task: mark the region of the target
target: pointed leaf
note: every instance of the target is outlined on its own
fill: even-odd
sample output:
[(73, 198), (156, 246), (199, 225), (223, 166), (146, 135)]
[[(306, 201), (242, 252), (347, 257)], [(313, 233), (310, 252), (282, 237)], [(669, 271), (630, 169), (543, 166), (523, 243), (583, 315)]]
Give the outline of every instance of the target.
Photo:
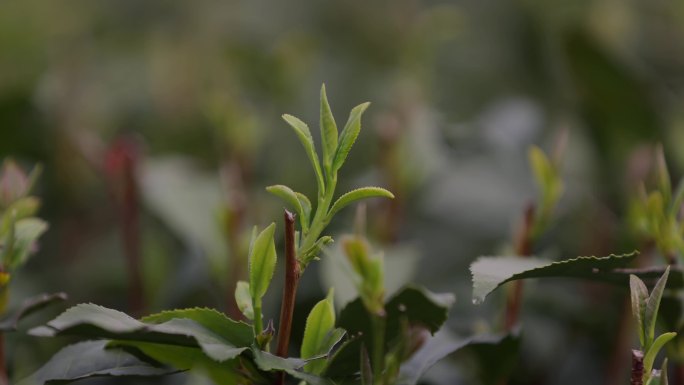
[(630, 286), (632, 309), (633, 316), (637, 323), (637, 328), (641, 346), (644, 346), (645, 342), (644, 325), (644, 320), (646, 305), (649, 296), (647, 288), (641, 279), (634, 275), (630, 275)]
[[(308, 214), (305, 212), (300, 199), (297, 194), (293, 190), (286, 186), (282, 185), (274, 185), (266, 188), (267, 191), (277, 196), (287, 203), (296, 212), (299, 217), (301, 226), (304, 232), (308, 231), (309, 225), (308, 218)], [(309, 209), (310, 212), (310, 206)]]
[(325, 247), (332, 242), (333, 242), (333, 238), (329, 236), (323, 236), (316, 241), (310, 248), (302, 252), (301, 251), (301, 256), (299, 259), (300, 263), (305, 267), (313, 260), (318, 258), (317, 257), (321, 251)]
[[(326, 353), (330, 350), (331, 346), (325, 346), (326, 338), (330, 332), (334, 329), (335, 323), (335, 310), (332, 295), (332, 288), (327, 297), (316, 304), (312, 309), (307, 318), (301, 349), (301, 358), (308, 359)], [(320, 374), (326, 365), (324, 361), (319, 360), (306, 364), (305, 371), (315, 374)]]
[(378, 197), (383, 197), (393, 199), (394, 195), (388, 190), (378, 187), (362, 187), (364, 188), (359, 188), (346, 193), (339, 198), (333, 205), (329, 212), (328, 216), (332, 217), (340, 210), (346, 206), (354, 202), (362, 199)]
[(249, 283), (244, 281), (238, 281), (235, 292), (235, 298), (237, 306), (245, 317), (250, 320), (254, 320), (254, 311), (249, 287)]
[(329, 178), (332, 171), (332, 164), (338, 144), (338, 130), (327, 99), (325, 84), (323, 84), (321, 88), (320, 103), (320, 126), (322, 142), (323, 162), (324, 168)]
[(257, 236), (254, 242), (253, 250), (249, 256), (250, 292), (253, 299), (262, 298), (266, 292), (273, 276), (276, 264), (276, 254), (274, 241), (275, 223), (272, 223)]
[(139, 321), (121, 312), (91, 304), (81, 304), (69, 309), (43, 327), (34, 328), (28, 333), (37, 336), (51, 337), (59, 335), (77, 335), (95, 338), (107, 338), (128, 341), (138, 341), (183, 346), (199, 346), (207, 356), (219, 362), (225, 361), (236, 357), (244, 351), (253, 338), (250, 325), (230, 320), (213, 309), (188, 309), (164, 312), (145, 318), (146, 323)]
[(14, 311), (10, 311), (6, 317), (0, 321), (0, 332), (16, 331), (18, 322), (25, 317), (55, 302), (67, 300), (67, 297), (65, 293), (56, 293), (54, 294), (42, 294), (25, 300), (19, 308)]
[(673, 332), (669, 332), (661, 335), (657, 338), (649, 348), (644, 357), (643, 364), (645, 373), (650, 373), (653, 368), (654, 361), (657, 355), (665, 344), (671, 340), (676, 337), (677, 333)]
[(307, 125), (299, 119), (289, 114), (284, 114), (282, 117), (295, 131), (307, 154), (314, 169), (317, 179), (320, 194), (325, 190), (325, 185), (319, 159), (315, 149), (314, 143), (309, 129)]
[(159, 376), (173, 373), (178, 370), (161, 367), (142, 360), (132, 354), (120, 349), (105, 349), (109, 341), (101, 340), (99, 341), (87, 341), (65, 347), (56, 354), (44, 365), (30, 377), (20, 382), (19, 385), (42, 385), (50, 381), (71, 381), (98, 376)]
[(645, 349), (649, 349), (654, 338), (658, 311), (663, 293), (666, 285), (670, 269), (669, 265), (665, 272), (655, 285), (646, 303), (645, 316), (644, 315), (645, 329), (645, 334), (646, 344), (644, 345)]
[(582, 278), (621, 284), (625, 284), (628, 279), (628, 274), (617, 269), (630, 263), (639, 253), (635, 251), (629, 254), (619, 255), (612, 255), (604, 257), (582, 257), (556, 262), (545, 259), (533, 257), (506, 256), (498, 257), (481, 257), (471, 264), (471, 270), (473, 285), (473, 303), (480, 303), (494, 290), (507, 282), (530, 278), (555, 277), (563, 277)]
[(361, 127), (361, 116), (370, 104), (371, 103), (366, 102), (355, 107), (351, 110), (349, 118), (339, 137), (339, 143), (333, 160), (332, 169), (333, 173), (338, 171), (344, 163), (351, 149), (359, 134)]

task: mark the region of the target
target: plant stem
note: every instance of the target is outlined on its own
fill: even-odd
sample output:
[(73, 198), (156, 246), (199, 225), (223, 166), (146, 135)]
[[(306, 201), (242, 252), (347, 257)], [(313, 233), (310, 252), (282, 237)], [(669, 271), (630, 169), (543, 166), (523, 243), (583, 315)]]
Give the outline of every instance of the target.
[(254, 334), (259, 335), (263, 330), (263, 325), (262, 306), (262, 302), (260, 298), (256, 298), (253, 305), (254, 309), (253, 308), (254, 314)]
[[(532, 249), (532, 228), (534, 223), (535, 207), (533, 204), (529, 204), (525, 210), (521, 229), (516, 240), (515, 251), (518, 256), (530, 256)], [(504, 323), (504, 327), (507, 332), (511, 331), (518, 321), (520, 310), (522, 303), (523, 287), (523, 282), (519, 280), (514, 282), (513, 290), (508, 297), (507, 302)]]
[(630, 385), (643, 385), (644, 369), (643, 363), (644, 355), (642, 351), (638, 350), (632, 350), (632, 365)]
[(381, 377), (383, 372), (384, 350), (385, 324), (385, 316), (382, 314), (375, 314), (371, 316), (373, 336), (372, 366), (374, 382), (376, 384), (382, 384)]
[[(278, 332), (278, 342), (276, 354), (281, 357), (287, 357), (288, 353), (289, 345), (296, 294), (301, 272), (299, 263), (297, 259), (295, 244), (295, 215), (285, 209), (284, 217), (285, 223), (285, 255), (286, 259), (285, 272), (285, 286), (281, 303), (280, 322)], [(284, 373), (280, 374), (278, 383), (284, 384)]]

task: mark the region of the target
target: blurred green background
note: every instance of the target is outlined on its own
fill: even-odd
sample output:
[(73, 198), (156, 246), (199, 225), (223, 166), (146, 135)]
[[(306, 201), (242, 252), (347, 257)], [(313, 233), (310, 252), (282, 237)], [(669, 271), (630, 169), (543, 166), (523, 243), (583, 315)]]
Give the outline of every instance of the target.
[[(123, 227), (127, 227), (126, 179), (117, 158), (134, 153), (134, 184), (139, 200), (139, 247), (144, 281), (140, 312), (195, 305), (230, 309), (231, 284), (244, 266), (244, 242), (253, 224), (281, 223), (281, 202), (265, 193), (264, 186), (282, 182), (311, 195), (315, 188), (313, 174), (298, 141), (279, 116), (288, 112), (308, 122), (317, 136), (319, 86), (324, 82), (339, 126), (352, 106), (365, 101), (373, 102), (364, 117), (362, 133), (340, 178), (343, 191), (364, 184), (386, 186), (398, 196), (394, 202), (372, 202), (368, 209), (369, 236), (387, 257), (389, 290), (411, 279), (433, 290), (455, 292), (459, 300), (448, 326), (461, 337), (500, 329), (502, 293), (480, 306), (471, 305), (469, 264), (478, 256), (506, 253), (525, 206), (537, 196), (525, 154), (532, 143), (551, 152), (562, 130), (570, 134), (562, 168), (566, 187), (553, 227), (535, 251), (553, 258), (626, 252), (643, 246), (628, 230), (626, 210), (638, 182), (647, 176), (654, 144), (663, 143), (673, 179), (679, 180), (684, 163), (684, 2), (663, 0), (487, 1), (263, 1), (7, 0), (0, 3), (0, 158), (13, 157), (27, 169), (38, 162), (46, 168), (35, 192), (44, 201), (40, 215), (51, 223), (37, 256), (14, 278), (13, 301), (44, 291), (66, 291), (71, 303), (90, 302), (131, 311)], [(522, 349), (511, 384), (616, 384), (628, 374), (614, 362), (629, 361), (629, 350), (615, 352), (626, 289), (569, 281), (542, 281), (529, 284), (523, 307)], [(17, 379), (31, 372), (67, 341), (46, 341), (16, 333), (8, 341), (10, 372)], [(301, 284), (299, 319), (332, 283), (343, 286), (332, 257), (316, 265)], [(426, 384), (479, 383), (473, 369), (453, 358), (434, 368)], [(348, 210), (331, 225), (333, 235), (352, 231), (353, 210)], [(268, 293), (266, 316), (276, 317), (279, 291)], [(164, 381), (179, 384), (198, 380), (178, 375)]]

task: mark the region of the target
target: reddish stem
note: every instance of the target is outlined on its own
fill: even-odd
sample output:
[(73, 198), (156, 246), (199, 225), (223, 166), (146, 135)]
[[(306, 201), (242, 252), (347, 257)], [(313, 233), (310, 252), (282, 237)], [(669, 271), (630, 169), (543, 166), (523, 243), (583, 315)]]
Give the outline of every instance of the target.
[(138, 162), (138, 152), (136, 144), (132, 140), (122, 139), (114, 144), (107, 154), (107, 169), (112, 179), (114, 197), (117, 201), (120, 211), (120, 217), (122, 238), (129, 276), (129, 307), (132, 313), (140, 315), (144, 307), (143, 294), (143, 287), (140, 257), (140, 223), (139, 191), (135, 174)]
[[(295, 236), (295, 215), (286, 210), (285, 211), (284, 217), (285, 221), (285, 254), (286, 258), (285, 275), (285, 287), (283, 293), (280, 316), (280, 323), (278, 331), (278, 342), (276, 354), (281, 357), (287, 357), (291, 332), (295, 301), (297, 288), (301, 274), (301, 269), (296, 257)], [(278, 380), (278, 384), (284, 384), (285, 378), (285, 374), (281, 373)]]
[[(535, 208), (533, 204), (529, 204), (525, 210), (523, 221), (520, 231), (516, 239), (515, 251), (518, 256), (530, 256), (532, 249), (531, 241), (532, 235), (532, 227), (534, 222)], [(522, 305), (523, 290), (524, 286), (522, 281), (515, 281), (513, 290), (508, 297), (506, 307), (504, 322), (504, 328), (509, 333), (517, 323), (519, 318), (520, 309)]]

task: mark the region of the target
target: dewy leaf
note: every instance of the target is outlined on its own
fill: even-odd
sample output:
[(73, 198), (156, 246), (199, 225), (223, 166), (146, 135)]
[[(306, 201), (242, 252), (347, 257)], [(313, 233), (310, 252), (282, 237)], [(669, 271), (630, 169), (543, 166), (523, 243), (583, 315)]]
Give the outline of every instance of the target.
[[(266, 188), (267, 191), (277, 196), (287, 203), (298, 214), (300, 219), (300, 223), (304, 232), (308, 231), (309, 224), (308, 221), (308, 216), (303, 209), (301, 201), (297, 194), (293, 190), (286, 186), (282, 185), (274, 185)], [(310, 206), (309, 209), (310, 212)]]
[(53, 294), (42, 294), (25, 300), (19, 308), (14, 311), (11, 311), (5, 318), (0, 321), (0, 332), (13, 331), (17, 330), (17, 325), (20, 320), (29, 315), (55, 302), (67, 300), (67, 297), (65, 293), (57, 293)]
[(677, 333), (673, 332), (669, 332), (661, 335), (655, 340), (646, 353), (644, 357), (643, 363), (645, 372), (649, 372), (653, 369), (653, 365), (656, 357), (659, 352), (665, 344), (671, 340), (676, 337)]
[(327, 217), (331, 218), (340, 210), (346, 206), (356, 201), (367, 198), (382, 197), (393, 199), (394, 195), (388, 190), (378, 187), (362, 187), (364, 188), (359, 188), (346, 193), (336, 200), (329, 212)]
[(361, 128), (361, 116), (370, 104), (371, 103), (366, 102), (355, 107), (351, 110), (349, 118), (339, 137), (339, 142), (332, 165), (332, 171), (335, 172), (340, 169), (346, 160), (347, 156), (358, 136)]
[[(333, 303), (333, 290), (331, 289), (326, 298), (320, 301), (313, 307), (306, 320), (306, 324), (301, 349), (301, 357), (304, 359), (309, 359), (319, 355), (327, 353), (332, 346), (325, 346), (326, 338), (329, 333), (334, 329), (335, 323), (335, 309)], [(315, 374), (320, 374), (325, 367), (325, 362), (321, 360), (308, 363), (305, 367), (305, 371)]]
[(274, 241), (275, 223), (272, 223), (256, 237), (252, 251), (249, 256), (250, 293), (253, 299), (262, 298), (266, 292), (273, 276), (276, 264), (276, 254)]
[(614, 283), (623, 284), (628, 280), (628, 274), (618, 271), (618, 268), (625, 266), (635, 259), (639, 252), (635, 251), (629, 254), (619, 255), (611, 255), (604, 257), (582, 257), (556, 262), (545, 259), (533, 257), (506, 256), (496, 257), (481, 257), (471, 264), (470, 268), (473, 282), (473, 303), (481, 303), (487, 295), (500, 286), (507, 282), (528, 278), (561, 277), (582, 278)]
[(309, 129), (307, 125), (299, 119), (289, 114), (284, 114), (282, 117), (295, 131), (305, 149), (314, 169), (317, 179), (320, 194), (325, 190), (325, 185), (319, 159), (315, 149), (314, 143)]
[(323, 84), (321, 88), (320, 99), (320, 126), (322, 142), (323, 156), (323, 164), (328, 178), (332, 172), (332, 165), (338, 143), (338, 130), (327, 99), (325, 84)]
[(69, 309), (43, 327), (34, 328), (28, 333), (37, 336), (78, 335), (95, 338), (107, 338), (128, 341), (148, 342), (182, 346), (199, 346), (207, 356), (219, 362), (225, 361), (236, 357), (244, 351), (253, 338), (249, 325), (229, 320), (222, 314), (210, 309), (191, 309), (163, 312), (146, 318), (144, 323), (121, 312), (91, 304), (81, 304)]
[(242, 313), (247, 319), (252, 320), (254, 319), (254, 312), (251, 295), (250, 294), (249, 283), (244, 281), (238, 281), (236, 286), (235, 295), (236, 304)]
[(633, 316), (636, 321), (641, 346), (644, 346), (645, 342), (644, 325), (644, 320), (646, 304), (649, 296), (647, 288), (641, 279), (634, 275), (630, 275), (630, 289), (632, 309)]
[(109, 341), (103, 340), (97, 341), (87, 341), (65, 347), (56, 354), (34, 374), (20, 382), (18, 385), (42, 385), (50, 381), (71, 381), (98, 376), (158, 376), (177, 372), (172, 369), (156, 366), (151, 363), (143, 361), (132, 354), (120, 349), (105, 349)]
[(648, 350), (653, 342), (658, 311), (663, 293), (666, 285), (670, 269), (669, 265), (665, 272), (655, 285), (646, 303), (644, 320), (645, 324), (645, 336), (646, 342), (643, 347)]

